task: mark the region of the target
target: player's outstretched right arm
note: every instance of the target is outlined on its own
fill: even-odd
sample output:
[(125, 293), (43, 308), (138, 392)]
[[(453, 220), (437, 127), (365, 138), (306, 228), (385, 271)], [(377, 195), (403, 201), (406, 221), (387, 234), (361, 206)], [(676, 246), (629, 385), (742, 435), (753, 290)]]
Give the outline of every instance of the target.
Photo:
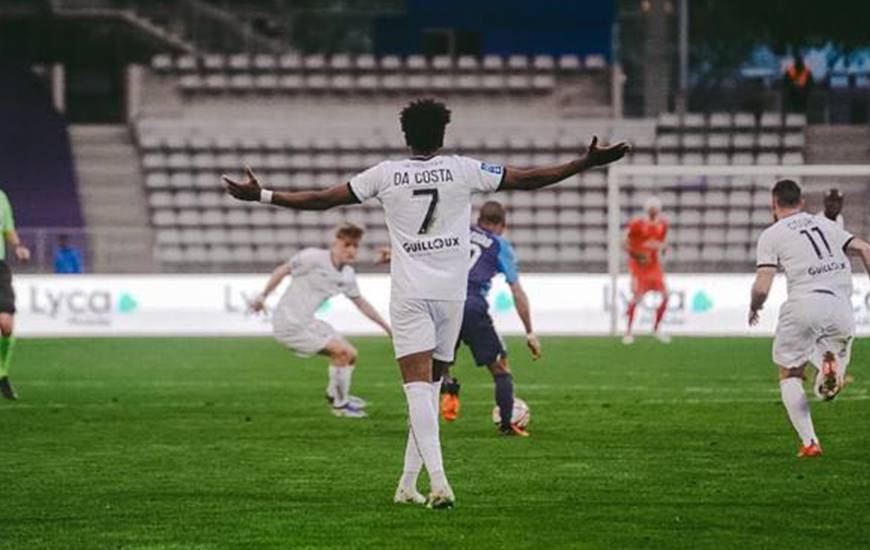
[(278, 266), (272, 273), (264, 289), (254, 300), (250, 305), (252, 311), (259, 312), (263, 310), (265, 306), (265, 300), (271, 293), (281, 282), (285, 278), (291, 274), (291, 267), (290, 262), (286, 262)]
[(247, 180), (243, 181), (235, 181), (224, 174), (223, 178), (228, 193), (239, 200), (248, 201), (257, 201), (297, 210), (325, 210), (336, 206), (360, 203), (350, 190), (347, 184), (337, 185), (323, 190), (294, 192), (274, 191), (262, 188), (250, 167), (246, 167)]
[(630, 149), (629, 143), (623, 141), (607, 147), (598, 147), (598, 136), (595, 136), (585, 154), (572, 161), (563, 164), (546, 167), (524, 169), (513, 167), (506, 167), (504, 178), (499, 188), (500, 191), (509, 190), (534, 190), (554, 184), (589, 169), (614, 162), (624, 157)]
[(858, 237), (853, 237), (846, 245), (845, 249), (848, 254), (855, 255), (860, 257), (867, 273), (870, 277), (870, 243)]

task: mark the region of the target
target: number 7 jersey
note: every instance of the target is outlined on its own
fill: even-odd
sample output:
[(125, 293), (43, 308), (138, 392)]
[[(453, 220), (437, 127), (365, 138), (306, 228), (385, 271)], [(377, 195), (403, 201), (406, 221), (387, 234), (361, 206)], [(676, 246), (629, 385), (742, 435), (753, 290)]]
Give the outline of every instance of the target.
[(845, 251), (853, 236), (831, 220), (801, 212), (781, 219), (763, 231), (757, 243), (757, 267), (782, 267), (786, 275), (789, 301), (814, 292), (828, 293), (850, 300), (852, 293), (852, 278), (850, 261)]
[(417, 158), (382, 162), (352, 178), (348, 184), (351, 191), (360, 202), (374, 197), (383, 207), (391, 242), (391, 298), (396, 299), (416, 299), (465, 301), (470, 254), (469, 233), (472, 193), (494, 192), (502, 182), (504, 167), (461, 156), (438, 155), (430, 158)]

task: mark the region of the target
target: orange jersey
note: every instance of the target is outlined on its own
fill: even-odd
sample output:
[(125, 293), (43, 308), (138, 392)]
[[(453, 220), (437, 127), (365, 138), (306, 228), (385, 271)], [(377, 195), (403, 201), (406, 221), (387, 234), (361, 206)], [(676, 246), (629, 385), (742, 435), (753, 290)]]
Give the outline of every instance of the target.
[[(659, 258), (660, 250), (647, 245), (648, 241), (665, 241), (668, 227), (666, 220), (660, 217), (653, 221), (645, 217), (640, 217), (632, 220), (629, 224), (627, 241), (628, 245), (630, 270), (635, 273), (661, 269)], [(647, 261), (639, 260), (636, 255), (642, 255)]]

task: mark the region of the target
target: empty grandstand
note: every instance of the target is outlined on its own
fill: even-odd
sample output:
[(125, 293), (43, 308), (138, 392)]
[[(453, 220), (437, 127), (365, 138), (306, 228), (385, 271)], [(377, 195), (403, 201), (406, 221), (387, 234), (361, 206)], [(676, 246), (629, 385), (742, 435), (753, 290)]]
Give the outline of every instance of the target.
[[(81, 37), (88, 22), (103, 21), (113, 36), (125, 38), (108, 73), (64, 54), (61, 45), (48, 43), (31, 61), (55, 105), (71, 119), (105, 123), (73, 125), (70, 134), (74, 176), (64, 177), (81, 201), (82, 223), (70, 209), (69, 221), (30, 223), (29, 234), (47, 250), (58, 233), (72, 231), (98, 271), (243, 271), (264, 269), (305, 246), (323, 244), (332, 226), (347, 218), (368, 227), (362, 268), (373, 269), (374, 250), (388, 242), (382, 217), (375, 205), (324, 213), (296, 213), (271, 209), (250, 209), (225, 197), (219, 175), (250, 165), (275, 189), (306, 189), (338, 184), (378, 161), (407, 154), (395, 115), (408, 100), (425, 95), (444, 99), (455, 113), (445, 145), (449, 151), (516, 166), (549, 164), (573, 158), (591, 136), (632, 141), (634, 150), (627, 162), (637, 165), (793, 165), (839, 161), (825, 145), (835, 135), (858, 131), (847, 143), (866, 138), (866, 127), (819, 126), (802, 113), (786, 113), (772, 105), (750, 111), (711, 100), (703, 112), (657, 111), (630, 118), (622, 117), (639, 93), (648, 112), (660, 93), (638, 79), (625, 81), (621, 62), (629, 63), (636, 38), (613, 33), (615, 20), (627, 28), (638, 12), (606, 3), (580, 14), (570, 7), (549, 6), (535, 10), (515, 2), (516, 13), (493, 27), (473, 24), (456, 9), (435, 13), (423, 2), (370, 2), (368, 12), (350, 0), (333, 16), (304, 4), (291, 9), (273, 2), (217, 3), (79, 2), (59, 1), (31, 11), (3, 1), (7, 22), (19, 18), (11, 32), (49, 28), (45, 15), (68, 36)], [(751, 266), (755, 238), (769, 220), (767, 191), (771, 182), (759, 177), (693, 178), (658, 181), (638, 175), (621, 186), (621, 220), (629, 220), (652, 190), (659, 195), (672, 225), (668, 264), (675, 271), (741, 271)], [(533, 196), (509, 193), (500, 196), (510, 209), (510, 237), (529, 270), (604, 272), (607, 258), (607, 173), (599, 171)], [(573, 21), (539, 36), (521, 34), (514, 20), (546, 18)], [(305, 26), (316, 19), (325, 31), (345, 36), (324, 48)], [(867, 232), (862, 200), (849, 205), (847, 218), (857, 232)], [(831, 182), (807, 179), (812, 198)], [(644, 24), (646, 40), (654, 39), (655, 13)], [(495, 14), (483, 2), (475, 8), (482, 21)], [(848, 193), (866, 197), (867, 187), (850, 182)], [(847, 162), (866, 162), (868, 153), (857, 148)], [(87, 48), (100, 49), (100, 39), (88, 35)], [(620, 39), (625, 51), (613, 50)]]

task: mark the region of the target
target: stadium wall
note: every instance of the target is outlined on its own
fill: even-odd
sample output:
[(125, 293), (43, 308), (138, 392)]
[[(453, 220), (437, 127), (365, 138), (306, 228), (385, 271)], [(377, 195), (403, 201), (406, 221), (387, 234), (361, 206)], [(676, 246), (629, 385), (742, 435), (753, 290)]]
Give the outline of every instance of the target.
[[(75, 276), (19, 275), (14, 281), (17, 298), (19, 335), (27, 337), (80, 336), (152, 336), (235, 335), (266, 336), (270, 334), (269, 316), (251, 315), (246, 306), (265, 284), (266, 275), (208, 275), (89, 275)], [(666, 323), (667, 331), (679, 335), (724, 335), (771, 336), (779, 307), (785, 299), (785, 280), (777, 281), (759, 326), (751, 329), (745, 324), (752, 274), (683, 274), (667, 277), (671, 295)], [(536, 332), (545, 335), (606, 335), (610, 326), (610, 279), (608, 275), (558, 274), (523, 274), (523, 284), (531, 300)], [(325, 303), (317, 314), (347, 335), (378, 335), (380, 330), (358, 313), (349, 301), (340, 296)], [(497, 280), (489, 296), (495, 323), (504, 334), (522, 334), (522, 328), (513, 307), (510, 291), (502, 280)], [(855, 276), (854, 304), (859, 334), (870, 335), (870, 282), (865, 274)], [(388, 313), (389, 280), (386, 275), (359, 275), (359, 284), (363, 294), (384, 314)], [(657, 297), (644, 302), (638, 322), (639, 333), (649, 328)], [(617, 295), (621, 312), (630, 293), (628, 277), (620, 277)], [(284, 287), (272, 294), (266, 306), (274, 307)]]

